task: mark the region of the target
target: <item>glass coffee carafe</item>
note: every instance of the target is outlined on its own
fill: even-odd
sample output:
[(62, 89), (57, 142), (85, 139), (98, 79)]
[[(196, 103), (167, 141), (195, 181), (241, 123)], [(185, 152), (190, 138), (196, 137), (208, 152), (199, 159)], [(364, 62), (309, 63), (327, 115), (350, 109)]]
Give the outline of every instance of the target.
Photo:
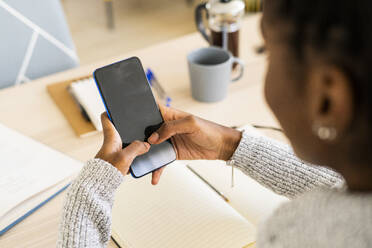
[[(242, 18), (244, 14), (245, 6), (244, 2), (241, 0), (212, 0), (198, 5), (195, 11), (195, 19), (198, 30), (211, 46), (218, 46), (229, 50), (235, 57), (239, 57), (239, 36)], [(208, 26), (204, 25), (203, 16), (204, 11), (207, 19)]]

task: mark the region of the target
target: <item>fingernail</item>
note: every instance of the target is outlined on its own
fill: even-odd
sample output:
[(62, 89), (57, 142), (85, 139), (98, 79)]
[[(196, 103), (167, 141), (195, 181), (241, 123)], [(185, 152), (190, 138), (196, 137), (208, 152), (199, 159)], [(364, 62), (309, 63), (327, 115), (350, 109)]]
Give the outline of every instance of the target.
[(148, 141), (151, 143), (155, 143), (159, 138), (159, 134), (156, 132), (155, 132), (149, 137)]

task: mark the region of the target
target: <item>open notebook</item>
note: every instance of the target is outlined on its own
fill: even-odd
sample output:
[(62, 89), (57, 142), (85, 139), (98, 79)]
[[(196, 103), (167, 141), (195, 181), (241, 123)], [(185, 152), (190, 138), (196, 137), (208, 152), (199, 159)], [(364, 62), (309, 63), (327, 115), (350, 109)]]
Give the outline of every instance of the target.
[(46, 146), (16, 132), (0, 124), (0, 195), (1, 199), (0, 204), (0, 236), (16, 224), (29, 215), (67, 187), (70, 177), (79, 171), (81, 167), (81, 163), (62, 154)]
[[(116, 195), (113, 212), (113, 238), (122, 248), (163, 247), (248, 247), (255, 242), (256, 228), (257, 224), (273, 211), (278, 205), (287, 200), (286, 198), (275, 194), (244, 174), (240, 170), (235, 170), (235, 186), (231, 189), (231, 168), (221, 161), (177, 161), (166, 167), (158, 186), (150, 185), (150, 177), (145, 177), (140, 179), (126, 178)], [(195, 171), (221, 192), (229, 199), (229, 204), (184, 165), (190, 165)]]
[[(223, 175), (230, 168), (216, 161), (202, 162), (192, 167), (209, 180), (220, 190), (227, 189), (223, 193), (230, 199), (229, 204), (224, 200), (206, 184), (189, 170), (184, 163), (177, 161), (167, 167), (158, 185), (152, 187), (149, 177), (135, 179), (127, 177), (117, 193), (114, 205), (112, 235), (115, 241), (123, 248), (162, 247), (212, 247), (216, 248), (221, 247), (249, 247), (255, 240), (257, 223), (262, 220), (268, 215), (281, 203), (288, 200), (273, 193), (239, 172), (236, 174), (237, 185), (228, 191), (227, 180), (220, 178), (229, 178), (230, 174)], [(214, 168), (220, 168), (215, 171), (207, 171)]]
[(227, 203), (206, 184), (196, 176), (183, 164), (179, 162), (175, 162), (169, 166), (156, 187), (151, 185), (148, 177), (138, 179), (126, 178), (116, 195), (113, 213), (113, 238), (121, 247), (130, 248), (150, 247), (154, 248), (175, 247), (215, 247), (246, 247), (255, 241), (256, 227)]
[[(278, 195), (260, 184), (235, 167), (234, 172), (234, 187), (231, 187), (232, 183), (232, 168), (226, 165), (225, 161), (197, 161), (184, 161), (188, 164), (202, 177), (226, 196), (230, 201), (230, 205), (251, 222), (255, 225), (257, 225), (273, 212), (273, 210), (282, 203), (289, 200), (288, 198)], [(238, 130), (245, 130), (245, 132), (252, 136), (265, 136), (260, 132), (249, 124), (240, 128)]]

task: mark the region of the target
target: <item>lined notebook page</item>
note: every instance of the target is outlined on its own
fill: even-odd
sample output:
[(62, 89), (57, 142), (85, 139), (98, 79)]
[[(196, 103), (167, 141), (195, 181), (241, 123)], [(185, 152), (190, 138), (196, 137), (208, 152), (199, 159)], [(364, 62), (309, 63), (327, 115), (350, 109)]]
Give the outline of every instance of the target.
[(188, 161), (191, 167), (199, 174), (225, 195), (230, 201), (231, 206), (252, 223), (256, 226), (273, 212), (281, 203), (288, 201), (288, 199), (273, 192), (263, 186), (236, 168), (234, 172), (234, 187), (231, 187), (231, 167), (226, 165), (226, 163), (222, 161)]
[[(236, 168), (234, 171), (234, 187), (231, 187), (232, 183), (232, 171), (231, 167), (226, 165), (225, 161), (194, 161), (184, 161), (189, 164), (195, 171), (209, 182), (221, 192), (230, 199), (230, 204), (242, 215), (256, 226), (267, 217), (282, 203), (288, 201), (287, 198), (279, 195), (266, 188)], [(247, 125), (240, 128), (250, 135), (258, 137), (264, 135), (250, 125)]]
[(235, 210), (218, 195), (181, 163), (175, 162), (167, 167), (163, 174), (159, 184), (155, 187), (150, 184), (150, 175), (140, 179), (126, 178), (116, 195), (113, 213), (113, 235), (122, 247), (134, 247), (138, 248), (145, 247), (159, 248), (170, 247), (215, 247), (243, 247), (255, 241), (256, 228)]

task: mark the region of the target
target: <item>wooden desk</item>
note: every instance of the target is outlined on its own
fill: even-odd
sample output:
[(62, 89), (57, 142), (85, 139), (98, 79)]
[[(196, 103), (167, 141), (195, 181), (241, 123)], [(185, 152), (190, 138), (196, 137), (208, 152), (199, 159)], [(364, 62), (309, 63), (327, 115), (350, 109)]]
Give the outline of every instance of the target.
[[(199, 103), (192, 99), (190, 93), (186, 54), (195, 49), (207, 45), (199, 34), (193, 34), (127, 54), (79, 68), (50, 76), (21, 86), (0, 91), (0, 122), (14, 129), (72, 157), (81, 161), (85, 161), (93, 157), (98, 150), (102, 142), (102, 134), (84, 138), (77, 138), (73, 131), (61, 113), (47, 93), (46, 85), (64, 80), (89, 74), (96, 68), (133, 55), (140, 57), (145, 67), (150, 66), (173, 99), (173, 106), (219, 123), (236, 126), (248, 123), (271, 125), (277, 125), (263, 100), (262, 91), (265, 67), (265, 57), (255, 55), (254, 47), (261, 44), (259, 32), (259, 16), (251, 16), (246, 19), (243, 26), (241, 45), (241, 57), (246, 63), (246, 70), (243, 79), (231, 85), (228, 98), (221, 102), (213, 104)], [(58, 227), (64, 195), (61, 194), (8, 232), (0, 238), (0, 247), (25, 247), (29, 248), (38, 247), (54, 247), (57, 239)], [(116, 247), (111, 243), (108, 247)]]

